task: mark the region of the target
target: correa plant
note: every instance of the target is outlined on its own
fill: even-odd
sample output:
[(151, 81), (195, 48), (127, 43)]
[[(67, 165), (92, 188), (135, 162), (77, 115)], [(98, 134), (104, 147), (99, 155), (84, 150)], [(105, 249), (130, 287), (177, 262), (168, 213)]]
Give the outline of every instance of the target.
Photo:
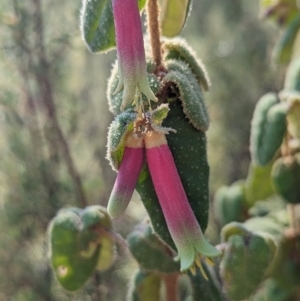
[[(251, 126), (250, 150), (251, 162), (247, 179), (220, 188), (215, 194), (212, 211), (221, 233), (221, 243), (214, 247), (204, 235), (208, 223), (209, 205), (209, 167), (207, 159), (206, 132), (209, 127), (209, 119), (203, 95), (210, 89), (210, 81), (204, 65), (184, 40), (178, 37), (187, 19), (192, 6), (192, 0), (83, 0), (80, 23), (83, 38), (88, 48), (94, 53), (106, 52), (116, 47), (117, 59), (108, 82), (107, 93), (110, 111), (115, 117), (108, 130), (107, 158), (117, 175), (106, 209), (98, 205), (81, 208), (64, 208), (59, 211), (49, 226), (49, 241), (52, 265), (58, 281), (66, 290), (73, 291), (80, 289), (95, 271), (102, 272), (113, 267), (118, 243), (128, 248), (140, 267), (132, 273), (133, 280), (126, 295), (128, 301), (166, 301), (271, 300), (299, 300), (300, 263), (299, 216), (297, 205), (300, 200), (300, 60), (291, 60), (296, 56), (293, 51), (300, 25), (300, 13), (296, 2), (291, 0), (273, 1), (262, 1), (262, 14), (277, 21), (285, 31), (274, 51), (274, 59), (281, 63), (290, 63), (283, 90), (278, 93), (269, 93), (262, 97), (256, 105)], [(148, 218), (136, 226), (125, 240), (114, 230), (113, 219), (123, 214), (136, 188), (148, 214)], [(144, 39), (140, 14), (145, 8), (147, 13), (147, 31)]]

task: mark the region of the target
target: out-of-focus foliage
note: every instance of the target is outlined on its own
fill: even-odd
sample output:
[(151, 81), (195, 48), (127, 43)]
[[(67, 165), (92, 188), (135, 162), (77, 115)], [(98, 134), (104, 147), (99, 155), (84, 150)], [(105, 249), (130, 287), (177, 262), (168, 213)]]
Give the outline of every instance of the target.
[(231, 0), (226, 2), (220, 1), (193, 1), (193, 11), (198, 13), (192, 13), (183, 32), (189, 42), (205, 64), (212, 84), (210, 91), (206, 96), (206, 101), (211, 120), (211, 124), (208, 133), (209, 161), (211, 168), (211, 184), (213, 189), (222, 185), (231, 183), (247, 173), (249, 158), (249, 147), (250, 123), (255, 104), (260, 96), (271, 90), (278, 90), (283, 79), (280, 70), (273, 74), (270, 65), (270, 53), (272, 49), (275, 30), (270, 24), (267, 25), (260, 21), (258, 15), (259, 3), (255, 1), (243, 1)]
[(80, 209), (75, 207), (60, 210), (56, 216), (52, 220), (49, 227), (49, 246), (52, 265), (58, 281), (66, 290), (73, 291), (78, 290), (93, 274), (95, 270), (104, 271), (108, 269), (113, 263), (114, 259), (114, 239), (108, 234), (112, 229), (112, 222), (105, 208), (99, 205), (97, 206), (89, 206), (84, 209)]
[[(299, 211), (300, 193), (299, 184), (300, 174), (299, 161), (300, 143), (298, 134), (300, 128), (298, 103), (299, 87), (299, 58), (292, 60), (291, 54), (286, 62), (290, 61), (282, 91), (278, 93), (269, 93), (260, 98), (256, 105), (251, 123), (250, 147), (251, 161), (246, 183), (245, 205), (249, 206), (242, 224), (237, 222), (241, 215), (245, 213), (242, 206), (234, 216), (226, 215), (231, 217), (233, 222), (224, 226), (222, 230), (222, 240), (227, 243), (223, 244), (224, 251), (220, 266), (220, 274), (226, 293), (234, 301), (245, 300), (299, 300), (299, 270), (300, 264), (299, 257), (293, 255), (299, 252)], [(271, 1), (266, 1), (262, 3), (272, 9), (279, 3), (285, 7), (285, 13), (289, 12), (289, 8), (298, 15), (297, 7), (292, 8), (288, 5), (294, 1), (276, 1), (276, 5)], [(269, 251), (260, 242), (255, 251), (251, 242), (253, 235), (260, 235), (268, 245)], [(235, 191), (227, 189), (227, 198), (223, 198), (224, 206), (231, 206), (236, 197)], [(221, 226), (224, 219), (222, 215), (216, 213), (219, 206), (215, 206), (215, 215)], [(219, 198), (223, 190), (222, 186), (215, 195), (215, 205), (220, 204)], [(248, 270), (247, 252), (256, 258), (252, 258)], [(297, 46), (293, 40), (289, 47), (292, 49)], [(284, 24), (289, 22), (289, 16), (285, 15)], [(264, 257), (273, 254), (274, 259)], [(246, 279), (242, 280), (242, 275), (246, 275)], [(224, 216), (227, 211), (223, 210)]]
[(162, 35), (169, 37), (173, 37), (179, 35), (185, 24), (190, 11), (192, 6), (192, 0), (168, 0), (164, 1), (160, 1), (161, 6), (160, 19)]
[[(88, 204), (105, 204), (114, 176), (105, 159), (106, 130), (110, 119), (110, 115), (101, 115), (101, 111), (108, 110), (104, 94), (109, 64), (89, 55), (81, 41), (78, 20), (80, 4), (72, 1), (53, 1), (12, 1), (1, 6), (0, 116), (1, 121), (0, 138), (0, 188), (1, 195), (0, 226), (0, 300), (65, 300), (67, 294), (58, 286), (50, 267), (45, 237), (48, 223), (60, 208), (67, 206), (76, 206), (83, 207)], [(107, 284), (113, 281), (109, 270), (105, 281), (97, 276), (89, 281), (85, 289), (76, 295), (79, 301), (89, 296), (93, 300), (101, 296), (111, 298), (106, 289)], [(113, 279), (120, 279), (119, 286), (124, 285), (122, 271)], [(114, 298), (118, 297), (121, 291), (115, 290)]]
[(260, 12), (261, 16), (265, 19), (270, 19), (278, 25), (281, 30), (281, 34), (273, 50), (273, 58), (276, 63), (281, 63), (286, 64), (290, 62), (295, 55), (299, 55), (299, 51), (297, 50), (299, 43), (299, 38), (298, 40), (300, 25), (300, 18), (299, 1), (295, 0), (260, 0)]

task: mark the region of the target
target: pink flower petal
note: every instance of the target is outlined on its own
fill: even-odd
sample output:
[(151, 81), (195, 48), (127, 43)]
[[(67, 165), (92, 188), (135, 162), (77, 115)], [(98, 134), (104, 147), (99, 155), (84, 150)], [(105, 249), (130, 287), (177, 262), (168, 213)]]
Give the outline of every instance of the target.
[(116, 92), (120, 92), (124, 86), (123, 94), (122, 109), (133, 102), (137, 89), (139, 89), (145, 96), (154, 101), (158, 101), (149, 86), (147, 76), (145, 54), (143, 39), (142, 25), (138, 7), (137, 0), (113, 0), (112, 2), (113, 8), (117, 47), (119, 70), (120, 80)]
[(143, 140), (140, 138), (136, 138), (131, 135), (127, 139), (122, 160), (117, 176), (113, 189), (110, 196), (107, 209), (110, 216), (114, 218), (124, 213), (130, 201), (132, 196), (140, 173), (144, 162), (144, 149)]
[(171, 152), (167, 144), (165, 135), (155, 132), (150, 132), (145, 136), (146, 155), (147, 161), (154, 186), (156, 192), (172, 238), (177, 248), (178, 256), (181, 261), (181, 270), (186, 270), (192, 266), (197, 256), (198, 252), (206, 256), (213, 257), (221, 254), (216, 248), (208, 243), (205, 238), (193, 212), (190, 206), (183, 186), (180, 178)]

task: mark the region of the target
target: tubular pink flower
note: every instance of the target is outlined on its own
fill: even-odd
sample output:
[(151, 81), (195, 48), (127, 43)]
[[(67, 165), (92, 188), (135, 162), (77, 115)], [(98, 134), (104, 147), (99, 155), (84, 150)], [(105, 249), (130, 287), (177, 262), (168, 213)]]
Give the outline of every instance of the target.
[(124, 213), (129, 203), (132, 196), (140, 173), (144, 162), (144, 150), (143, 139), (132, 135), (127, 137), (122, 160), (113, 189), (111, 193), (107, 208), (108, 212), (112, 218), (114, 218)]
[(149, 100), (158, 101), (149, 86), (147, 75), (145, 53), (143, 39), (142, 25), (137, 0), (112, 0), (115, 28), (119, 70), (119, 83), (115, 93), (119, 92), (124, 88), (122, 99), (121, 111), (128, 105), (132, 103), (136, 95), (137, 91), (142, 92)]
[(177, 248), (178, 254), (181, 264), (181, 271), (194, 267), (194, 262), (198, 260), (198, 253), (208, 257), (214, 257), (221, 254), (218, 250), (207, 242), (192, 210), (190, 206), (183, 186), (180, 179), (173, 157), (169, 148), (164, 134), (152, 131), (147, 133), (145, 138), (146, 156), (153, 184), (161, 206), (169, 230), (172, 238)]

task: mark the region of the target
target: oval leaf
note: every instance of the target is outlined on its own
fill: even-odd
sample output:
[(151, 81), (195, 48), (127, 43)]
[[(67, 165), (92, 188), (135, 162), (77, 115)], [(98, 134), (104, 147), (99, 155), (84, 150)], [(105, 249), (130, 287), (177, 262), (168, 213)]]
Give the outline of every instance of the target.
[(276, 192), (284, 198), (287, 202), (296, 204), (300, 204), (300, 190), (299, 186), (300, 180), (300, 155), (294, 157), (290, 156), (289, 157), (279, 158), (274, 164), (272, 170), (272, 183)]
[(129, 294), (127, 300), (132, 301), (153, 301), (160, 300), (161, 292), (160, 294), (162, 280), (162, 276), (160, 274), (156, 273), (139, 270), (138, 270), (133, 279), (130, 293)]
[(270, 173), (271, 175), (272, 162), (264, 166), (258, 166), (251, 164), (250, 165), (246, 182), (245, 192), (246, 196), (246, 200), (249, 207), (253, 206), (255, 202), (260, 200), (264, 200), (270, 196), (275, 193), (274, 192), (271, 184)]
[(184, 39), (180, 38), (176, 38), (174, 39), (167, 39), (163, 41), (164, 59), (167, 60), (171, 60), (182, 61), (186, 63), (189, 67), (196, 78), (199, 84), (204, 91), (208, 91), (210, 86), (210, 80), (206, 69), (202, 61), (198, 58), (196, 54), (193, 50), (187, 43)]
[(237, 182), (229, 186), (223, 186), (218, 189), (215, 195), (214, 202), (214, 212), (217, 220), (221, 226), (223, 226), (230, 222), (237, 221), (241, 221), (245, 220), (245, 190), (245, 186), (244, 182)]
[[(61, 209), (51, 222), (49, 231), (51, 259), (53, 268), (59, 282), (66, 290), (74, 291), (82, 287), (87, 280), (99, 266), (99, 265), (105, 258), (105, 265), (101, 265), (102, 270), (106, 269), (114, 262), (114, 243), (112, 239), (94, 229), (100, 229), (109, 230), (113, 227), (111, 221), (104, 207), (96, 206), (90, 206), (83, 210), (76, 208)], [(105, 252), (109, 249), (111, 256), (107, 256)]]
[(209, 118), (204, 99), (204, 96), (200, 86), (199, 86), (195, 77), (186, 63), (175, 60), (169, 60), (166, 65), (168, 72), (165, 77), (163, 81), (166, 85), (172, 83), (176, 85), (179, 90), (179, 97), (182, 103), (183, 112), (195, 128), (198, 130), (204, 131), (208, 130), (209, 124)]
[(160, 240), (158, 236), (154, 233), (150, 224), (139, 224), (130, 234), (127, 239), (129, 248), (134, 258), (136, 259), (140, 266), (147, 270), (158, 271), (158, 272), (169, 273), (177, 272), (181, 269), (178, 261), (174, 261), (172, 253), (168, 247), (164, 242)]
[(288, 103), (278, 103), (277, 95), (273, 93), (269, 93), (262, 97), (257, 104), (254, 113), (251, 125), (250, 148), (251, 155), (254, 163), (262, 166), (268, 164), (273, 159), (282, 142), (286, 129), (286, 117), (288, 109)]
[[(207, 160), (206, 145), (206, 137), (205, 133), (196, 129), (188, 120), (182, 110), (182, 106), (181, 101), (177, 98), (172, 101), (169, 105), (170, 110), (168, 116), (163, 122), (164, 127), (172, 128), (177, 130), (177, 134), (170, 132), (167, 136), (168, 144), (170, 148), (180, 177), (189, 201), (191, 207), (204, 233), (207, 226), (208, 219), (209, 199), (208, 191), (209, 168)], [(170, 247), (175, 248), (174, 244), (170, 235), (161, 209), (157, 198), (147, 166), (146, 165), (141, 174), (136, 188), (140, 195), (143, 203), (148, 213), (155, 231)]]
[(232, 300), (237, 301), (245, 299), (255, 292), (256, 289), (263, 280), (270, 265), (273, 259), (276, 248), (274, 242), (271, 238), (266, 238), (257, 233), (252, 233), (245, 228), (242, 224), (232, 223), (223, 228), (222, 234), (231, 227), (237, 226), (239, 232), (242, 228), (244, 230), (238, 234), (227, 235), (226, 246), (220, 266), (220, 274), (224, 286), (224, 290)]
[(284, 31), (282, 35), (276, 44), (273, 51), (273, 58), (275, 62), (285, 64), (289, 63), (293, 54), (294, 46), (298, 32), (299, 32), (300, 22), (300, 16), (297, 16), (287, 27)]
[(188, 15), (191, 8), (192, 0), (165, 0), (162, 4), (160, 19), (161, 24), (162, 34), (167, 37), (173, 37), (179, 35), (185, 24)]
[(129, 111), (125, 111), (116, 117), (112, 122), (109, 128), (108, 134), (107, 153), (107, 159), (109, 160), (113, 170), (118, 170), (122, 159), (125, 145), (125, 137), (128, 132), (133, 130), (134, 122), (137, 116), (136, 112)]

